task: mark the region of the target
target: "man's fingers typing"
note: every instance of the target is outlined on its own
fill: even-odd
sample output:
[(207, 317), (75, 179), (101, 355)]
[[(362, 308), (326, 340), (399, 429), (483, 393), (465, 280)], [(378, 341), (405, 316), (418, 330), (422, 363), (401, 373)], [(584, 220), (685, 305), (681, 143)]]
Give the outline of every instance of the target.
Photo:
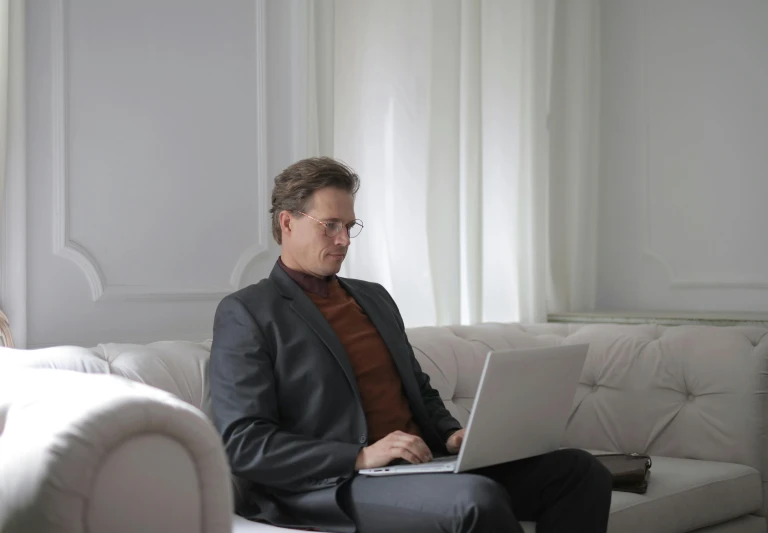
[(399, 457), (413, 464), (419, 464), (423, 462), (418, 456), (412, 453), (406, 449), (399, 449)]
[(420, 462), (427, 462), (432, 459), (432, 455), (429, 449), (422, 439), (414, 436), (409, 435), (400, 439), (400, 446), (407, 450), (412, 454), (420, 458)]

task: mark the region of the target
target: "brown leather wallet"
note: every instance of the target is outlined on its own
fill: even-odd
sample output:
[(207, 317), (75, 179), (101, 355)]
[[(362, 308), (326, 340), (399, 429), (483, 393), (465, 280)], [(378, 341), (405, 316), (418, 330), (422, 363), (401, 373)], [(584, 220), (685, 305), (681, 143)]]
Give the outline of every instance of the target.
[(645, 454), (633, 453), (629, 454), (619, 453), (601, 454), (595, 456), (612, 474), (614, 490), (642, 494), (646, 492), (652, 464), (651, 457)]

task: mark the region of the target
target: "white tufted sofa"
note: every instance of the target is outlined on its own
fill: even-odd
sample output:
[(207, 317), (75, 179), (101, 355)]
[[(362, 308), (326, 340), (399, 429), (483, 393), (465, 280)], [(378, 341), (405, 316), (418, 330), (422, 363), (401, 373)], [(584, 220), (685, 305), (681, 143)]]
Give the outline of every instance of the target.
[[(751, 533), (766, 532), (768, 377), (768, 329), (737, 327), (482, 324), (477, 326), (411, 329), (407, 333), (421, 364), (455, 416), (466, 424), (487, 350), (587, 343), (591, 346), (563, 444), (598, 451), (648, 452), (653, 456), (652, 476), (646, 495), (614, 492), (609, 529), (613, 533)], [(210, 343), (167, 341), (147, 345), (103, 344), (95, 348), (59, 347), (30, 351), (0, 348), (0, 532), (14, 533), (38, 532), (247, 533), (282, 531), (231, 516), (232, 498), (226, 462), (217, 436), (211, 424), (206, 372)], [(534, 531), (534, 524), (525, 523), (526, 532)]]

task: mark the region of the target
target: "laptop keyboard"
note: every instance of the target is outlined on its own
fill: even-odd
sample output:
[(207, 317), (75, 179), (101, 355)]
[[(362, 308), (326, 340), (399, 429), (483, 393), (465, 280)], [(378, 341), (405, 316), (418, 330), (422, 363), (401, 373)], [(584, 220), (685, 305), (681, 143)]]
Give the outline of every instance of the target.
[[(454, 461), (459, 457), (455, 455), (446, 455), (448, 456), (434, 457), (431, 462), (425, 463), (420, 463), (420, 465), (424, 465), (429, 464), (447, 462)], [(399, 458), (390, 462), (387, 466), (394, 466), (411, 465), (413, 464), (404, 459)]]

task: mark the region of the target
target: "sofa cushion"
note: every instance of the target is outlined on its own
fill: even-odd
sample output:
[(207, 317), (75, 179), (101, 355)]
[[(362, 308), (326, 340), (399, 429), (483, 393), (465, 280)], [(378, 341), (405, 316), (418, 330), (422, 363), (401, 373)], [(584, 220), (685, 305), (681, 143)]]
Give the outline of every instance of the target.
[(748, 466), (718, 462), (654, 456), (648, 488), (645, 495), (613, 491), (609, 528), (610, 532), (633, 533), (683, 533), (702, 527), (726, 521), (746, 514), (758, 512), (762, 505), (760, 472)]

